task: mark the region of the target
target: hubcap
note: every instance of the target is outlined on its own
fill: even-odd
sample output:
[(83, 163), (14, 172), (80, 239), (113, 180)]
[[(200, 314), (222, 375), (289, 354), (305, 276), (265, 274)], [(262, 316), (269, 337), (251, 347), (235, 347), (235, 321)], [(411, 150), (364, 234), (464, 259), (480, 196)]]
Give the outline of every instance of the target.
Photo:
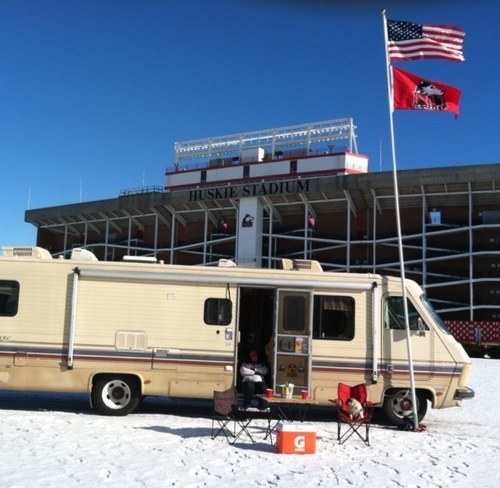
[(102, 397), (103, 401), (108, 408), (115, 409), (120, 409), (126, 407), (130, 401), (131, 397), (131, 390), (128, 384), (122, 381), (118, 380), (112, 380), (105, 385), (102, 392)]
[(411, 399), (407, 396), (409, 392), (405, 391), (399, 391), (393, 398), (392, 403), (392, 407), (395, 414), (400, 417), (405, 417), (413, 411), (413, 405)]

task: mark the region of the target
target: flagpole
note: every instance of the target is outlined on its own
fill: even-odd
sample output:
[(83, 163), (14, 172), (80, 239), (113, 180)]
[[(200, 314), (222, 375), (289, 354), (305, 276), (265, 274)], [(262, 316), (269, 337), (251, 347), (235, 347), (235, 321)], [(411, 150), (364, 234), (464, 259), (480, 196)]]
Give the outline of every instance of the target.
[(397, 228), (398, 245), (403, 306), (406, 333), (411, 393), (411, 397), (413, 408), (413, 416), (414, 430), (418, 430), (418, 416), (414, 375), (412, 350), (406, 289), (405, 282), (405, 272), (400, 213), (396, 158), (393, 116), (393, 87), (388, 50), (388, 37), (386, 13), (384, 8), (382, 11), (385, 48), (389, 110), (391, 145), (393, 173), (393, 179), (395, 202), (395, 208)]

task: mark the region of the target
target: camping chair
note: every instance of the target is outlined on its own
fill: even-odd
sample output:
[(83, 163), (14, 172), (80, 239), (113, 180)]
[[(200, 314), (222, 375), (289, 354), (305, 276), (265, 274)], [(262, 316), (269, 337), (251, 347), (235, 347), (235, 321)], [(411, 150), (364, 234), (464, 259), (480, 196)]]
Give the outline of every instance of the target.
[[(355, 433), (368, 446), (370, 445), (369, 440), (369, 434), (370, 424), (373, 413), (373, 403), (367, 401), (367, 389), (365, 384), (361, 384), (354, 386), (350, 386), (343, 383), (339, 383), (338, 388), (338, 398), (331, 401), (337, 405), (338, 412), (337, 427), (337, 432), (339, 444), (343, 444)], [(359, 401), (363, 408), (362, 418), (357, 419), (352, 419), (347, 402), (348, 398), (353, 398)], [(364, 425), (364, 434), (362, 433)]]
[[(246, 434), (252, 442), (255, 442), (248, 428), (253, 419), (251, 416), (245, 415), (245, 411), (237, 409), (237, 394), (234, 388), (223, 391), (214, 391), (213, 404), (212, 433), (212, 440), (216, 438), (219, 434), (224, 434), (227, 440), (230, 444), (234, 444), (242, 434)], [(232, 429), (229, 427), (233, 425)]]

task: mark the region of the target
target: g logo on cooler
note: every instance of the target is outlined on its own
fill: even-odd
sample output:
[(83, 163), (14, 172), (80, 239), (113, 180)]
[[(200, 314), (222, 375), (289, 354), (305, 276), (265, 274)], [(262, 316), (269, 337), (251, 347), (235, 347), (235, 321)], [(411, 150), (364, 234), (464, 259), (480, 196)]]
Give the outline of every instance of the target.
[(299, 436), (296, 436), (294, 439), (294, 445), (297, 451), (304, 451), (305, 449), (305, 436), (301, 436), (303, 435)]

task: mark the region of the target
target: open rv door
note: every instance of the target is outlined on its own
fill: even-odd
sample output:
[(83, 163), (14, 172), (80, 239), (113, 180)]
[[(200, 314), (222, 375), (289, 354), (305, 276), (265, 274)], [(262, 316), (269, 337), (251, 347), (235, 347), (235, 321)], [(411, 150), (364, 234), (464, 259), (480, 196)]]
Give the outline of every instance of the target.
[(313, 321), (312, 290), (300, 290), (278, 289), (277, 294), (274, 333), (274, 347), (273, 362), (274, 380), (273, 389), (287, 382), (295, 384), (295, 395), (302, 390), (309, 390), (311, 377), (312, 319)]

